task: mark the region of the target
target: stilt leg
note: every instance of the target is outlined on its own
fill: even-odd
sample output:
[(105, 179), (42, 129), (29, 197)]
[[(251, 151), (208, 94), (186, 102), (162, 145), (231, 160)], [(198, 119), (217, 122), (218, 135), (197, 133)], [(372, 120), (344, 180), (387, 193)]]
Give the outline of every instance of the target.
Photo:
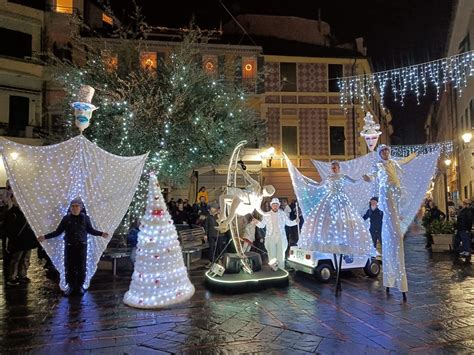
[(340, 271), (342, 263), (342, 254), (340, 254), (339, 261), (338, 260), (336, 254), (333, 254), (335, 267), (336, 269), (336, 286), (335, 295), (338, 296), (338, 295), (342, 290), (340, 279)]
[(389, 294), (390, 292), (390, 288), (388, 287), (386, 287), (386, 293)]
[(407, 301), (407, 299), (406, 292), (402, 292), (403, 303), (406, 303)]

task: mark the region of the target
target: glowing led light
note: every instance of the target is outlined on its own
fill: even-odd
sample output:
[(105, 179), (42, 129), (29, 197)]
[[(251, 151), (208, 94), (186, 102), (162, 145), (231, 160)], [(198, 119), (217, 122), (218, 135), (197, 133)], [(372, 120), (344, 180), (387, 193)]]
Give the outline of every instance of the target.
[(19, 155), (19, 153), (17, 152), (12, 152), (13, 153), (10, 153), (11, 158), (14, 162), (15, 161), (18, 159)]
[[(470, 51), (455, 55), (450, 57), (411, 66), (380, 72), (342, 78), (338, 80), (340, 91), (340, 105), (345, 108), (355, 102), (359, 102), (362, 107), (378, 93), (385, 93), (386, 89), (391, 88), (394, 97), (394, 101), (399, 102), (403, 107), (406, 95), (410, 92), (414, 94), (419, 105), (420, 97), (426, 95), (428, 83), (434, 85), (438, 99), (442, 88), (446, 89), (448, 84), (452, 83), (454, 88), (462, 95), (463, 88), (467, 86), (467, 82), (473, 74), (473, 69), (474, 51)], [(384, 105), (383, 98), (383, 94), (381, 104)]]
[(124, 303), (130, 306), (140, 308), (157, 308), (186, 301), (194, 295), (194, 287), (189, 280), (186, 267), (184, 265), (181, 248), (178, 241), (178, 236), (168, 211), (155, 175), (151, 174), (149, 180), (149, 186), (146, 213), (142, 219), (138, 239), (136, 259), (134, 270), (130, 287), (124, 297)]
[(467, 132), (462, 135), (462, 140), (463, 138), (464, 143), (466, 143), (466, 144), (471, 142), (472, 138), (472, 134), (471, 132)]

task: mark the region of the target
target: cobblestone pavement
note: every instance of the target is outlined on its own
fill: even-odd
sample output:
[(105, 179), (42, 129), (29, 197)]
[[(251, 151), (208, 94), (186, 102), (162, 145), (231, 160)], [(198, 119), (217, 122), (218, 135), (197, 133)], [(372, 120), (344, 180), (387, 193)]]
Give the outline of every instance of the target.
[(82, 298), (63, 298), (56, 284), (45, 277), (38, 263), (34, 261), (30, 271), (31, 284), (20, 288), (0, 288), (1, 353), (25, 352), (50, 354), (75, 353), (127, 353), (131, 354), (190, 353), (216, 354), (221, 353), (283, 353), (287, 354), (318, 353), (356, 354), (371, 353), (474, 353), (474, 272), (471, 265), (455, 259), (449, 253), (432, 255), (424, 249), (425, 239), (421, 235), (406, 240), (406, 256), (410, 290), (407, 304), (401, 303), (401, 294), (394, 290), (388, 297), (381, 284), (381, 278), (369, 279), (360, 271), (344, 274), (342, 283), (343, 291), (339, 298), (334, 297), (334, 284), (320, 284), (307, 275), (293, 275), (288, 289), (272, 289), (257, 293), (230, 296), (210, 293), (203, 285), (203, 267), (191, 271), (191, 278), (196, 288), (196, 293), (190, 302), (164, 310), (148, 311), (129, 308), (122, 303), (122, 298), (130, 283), (130, 271), (122, 271), (115, 277), (107, 270), (100, 270), (93, 280), (89, 292)]

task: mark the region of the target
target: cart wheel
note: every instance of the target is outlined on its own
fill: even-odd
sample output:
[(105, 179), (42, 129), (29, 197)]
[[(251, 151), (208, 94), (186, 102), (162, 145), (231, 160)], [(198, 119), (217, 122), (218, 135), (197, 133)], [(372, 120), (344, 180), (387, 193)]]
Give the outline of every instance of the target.
[(373, 259), (369, 259), (371, 260), (368, 260), (366, 266), (364, 267), (364, 271), (368, 277), (374, 278), (378, 276), (381, 270), (380, 264), (377, 260)]
[(327, 264), (321, 264), (315, 268), (315, 270), (314, 275), (317, 280), (321, 282), (326, 283), (331, 279), (333, 272), (333, 270), (331, 266)]

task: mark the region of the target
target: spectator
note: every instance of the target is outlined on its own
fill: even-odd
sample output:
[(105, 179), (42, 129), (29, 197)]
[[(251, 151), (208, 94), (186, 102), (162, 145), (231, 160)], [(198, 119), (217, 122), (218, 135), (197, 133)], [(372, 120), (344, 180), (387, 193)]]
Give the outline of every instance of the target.
[(371, 235), (374, 247), (377, 249), (377, 240), (382, 246), (382, 233), (383, 213), (378, 207), (378, 197), (372, 197), (369, 204), (369, 208), (366, 212), (363, 217), (364, 220), (370, 219), (370, 226), (369, 230)]
[(208, 206), (206, 202), (205, 203), (205, 199), (202, 195), (198, 204), (197, 202), (194, 206), (195, 213), (196, 215), (200, 215), (202, 213), (209, 214)]
[(210, 268), (213, 263), (217, 261), (223, 251), (225, 246), (224, 242), (223, 234), (220, 234), (217, 227), (219, 226), (218, 219), (218, 213), (219, 209), (218, 205), (213, 203), (214, 204), (210, 204), (210, 212), (207, 216), (205, 220), (204, 227), (207, 236), (207, 240), (209, 244), (209, 263), (204, 267)]
[(471, 257), (471, 240), (472, 218), (472, 211), (469, 205), (470, 201), (466, 199), (463, 201), (462, 206), (458, 213), (457, 218), (457, 234), (456, 238), (461, 241), (462, 245), (462, 250), (459, 255), (465, 257)]
[(209, 202), (209, 200), (208, 193), (205, 186), (202, 186), (199, 190), (199, 191), (196, 198), (196, 203), (200, 203), (201, 202), (201, 198), (204, 198), (204, 201), (207, 205)]
[(184, 209), (184, 205), (181, 199), (178, 199), (177, 209), (173, 212), (172, 217), (174, 224), (186, 224), (190, 225), (190, 217), (188, 214)]
[(7, 212), (5, 218), (5, 233), (7, 237), (7, 250), (10, 255), (10, 259), (8, 269), (7, 285), (12, 286), (22, 283), (29, 283), (30, 279), (27, 277), (27, 273), (30, 263), (31, 250), (37, 247), (38, 243), (34, 234), (23, 213), (20, 209), (14, 196), (11, 196), (12, 206)]
[(8, 276), (8, 267), (10, 260), (10, 253), (6, 250), (7, 243), (7, 239), (6, 234), (4, 231), (5, 223), (4, 223), (7, 211), (11, 208), (12, 203), (11, 200), (12, 194), (12, 190), (10, 185), (9, 180), (7, 180), (5, 189), (1, 189), (0, 200), (0, 229), (2, 240), (2, 251), (3, 273), (5, 281), (7, 280)]
[(56, 230), (43, 236), (38, 236), (38, 241), (42, 242), (46, 239), (54, 238), (59, 236), (64, 233), (64, 239), (65, 243), (64, 252), (64, 258), (67, 287), (65, 291), (65, 296), (70, 296), (75, 290), (82, 296), (85, 292), (83, 286), (86, 274), (87, 248), (87, 238), (88, 234), (96, 236), (108, 237), (108, 233), (95, 230), (92, 226), (89, 216), (86, 214), (83, 202), (80, 198), (76, 198), (71, 201), (69, 210), (66, 216), (64, 216)]
[(289, 246), (296, 246), (299, 240), (299, 231), (302, 227), (304, 222), (304, 219), (302, 215), (300, 206), (298, 204), (296, 199), (294, 199), (290, 205), (291, 211), (289, 216), (290, 220), (294, 220), (299, 217), (299, 222), (298, 226), (294, 226), (290, 227), (291, 231), (290, 237)]
[(139, 220), (137, 219), (131, 223), (129, 231), (127, 237), (127, 245), (132, 248), (131, 252), (130, 259), (133, 265), (135, 264), (136, 258), (136, 252), (138, 240), (138, 233), (140, 232), (139, 227)]

